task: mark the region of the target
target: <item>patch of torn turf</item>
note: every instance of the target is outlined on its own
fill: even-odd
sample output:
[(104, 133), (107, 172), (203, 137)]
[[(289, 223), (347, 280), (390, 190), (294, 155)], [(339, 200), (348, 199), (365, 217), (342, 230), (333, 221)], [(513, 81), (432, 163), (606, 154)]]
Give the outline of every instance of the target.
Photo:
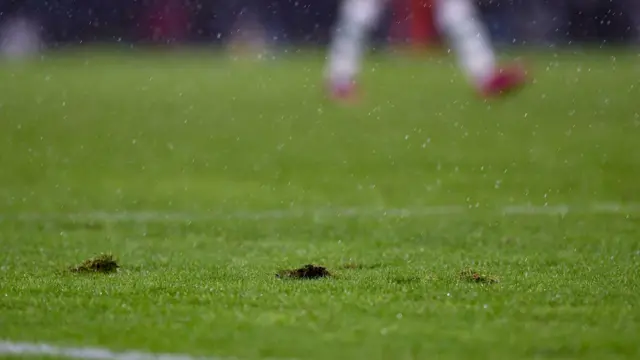
[(113, 255), (109, 254), (101, 254), (97, 256), (89, 259), (74, 267), (71, 267), (69, 270), (74, 273), (109, 273), (116, 272), (119, 267)]
[(469, 282), (487, 284), (494, 284), (499, 282), (498, 278), (496, 277), (480, 273), (471, 269), (465, 269), (460, 272), (460, 279), (464, 281)]
[(309, 264), (297, 269), (285, 270), (281, 270), (275, 275), (280, 278), (305, 279), (314, 279), (333, 276), (326, 268)]

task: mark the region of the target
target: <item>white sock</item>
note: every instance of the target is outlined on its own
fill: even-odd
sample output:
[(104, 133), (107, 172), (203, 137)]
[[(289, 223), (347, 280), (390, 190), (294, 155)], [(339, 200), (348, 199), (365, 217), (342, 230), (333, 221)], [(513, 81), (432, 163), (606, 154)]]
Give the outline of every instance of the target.
[(363, 54), (368, 38), (369, 33), (377, 23), (381, 12), (386, 3), (386, 0), (343, 0), (329, 55), (327, 72), (326, 76), (333, 80), (341, 81), (343, 80), (350, 81), (356, 76), (360, 69)]
[(492, 46), (486, 30), (479, 18), (473, 3), (467, 0), (437, 0), (435, 9), (436, 13), (437, 23), (449, 40), (460, 65), (463, 69), (468, 77), (476, 84), (480, 84), (493, 74), (495, 70), (496, 62)]

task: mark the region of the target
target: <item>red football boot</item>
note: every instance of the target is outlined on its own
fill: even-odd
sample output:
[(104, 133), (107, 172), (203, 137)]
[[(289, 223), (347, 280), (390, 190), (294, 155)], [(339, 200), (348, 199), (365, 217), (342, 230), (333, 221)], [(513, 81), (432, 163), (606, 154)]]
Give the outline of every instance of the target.
[(355, 81), (348, 79), (350, 80), (330, 80), (328, 84), (328, 88), (329, 94), (332, 100), (342, 103), (346, 103), (348, 104), (355, 103), (358, 99), (358, 90), (357, 85)]
[(520, 90), (527, 82), (527, 75), (522, 66), (516, 65), (497, 69), (492, 76), (487, 79), (480, 87), (480, 92), (482, 96), (491, 98), (504, 96)]

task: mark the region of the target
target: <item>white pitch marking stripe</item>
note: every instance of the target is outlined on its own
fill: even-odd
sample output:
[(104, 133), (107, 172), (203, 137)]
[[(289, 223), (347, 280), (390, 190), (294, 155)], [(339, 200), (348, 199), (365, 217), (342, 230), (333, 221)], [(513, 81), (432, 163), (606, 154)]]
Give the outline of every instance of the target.
[(59, 347), (47, 344), (26, 343), (20, 342), (0, 341), (0, 355), (38, 356), (59, 357), (90, 360), (231, 360), (236, 358), (206, 357), (194, 357), (189, 355), (177, 354), (157, 354), (134, 351), (115, 352), (110, 349), (85, 347), (80, 348), (66, 347)]
[(512, 205), (495, 208), (486, 208), (471, 206), (454, 205), (428, 206), (403, 208), (363, 207), (333, 208), (299, 209), (278, 209), (259, 211), (202, 212), (196, 213), (178, 212), (138, 211), (110, 212), (94, 211), (83, 213), (26, 213), (14, 215), (0, 215), (0, 221), (20, 221), (33, 222), (66, 220), (71, 221), (132, 222), (152, 222), (165, 221), (184, 222), (218, 220), (273, 220), (309, 217), (316, 219), (331, 218), (385, 217), (396, 218), (414, 218), (436, 216), (457, 215), (479, 211), (489, 211), (504, 215), (528, 215), (533, 216), (540, 215), (595, 214), (640, 214), (640, 204), (636, 203), (629, 204), (611, 203), (595, 203), (590, 205), (576, 206), (561, 204), (543, 206), (527, 205)]
[[(539, 206), (507, 206), (503, 207), (502, 212), (509, 215), (565, 215), (571, 212), (574, 213), (580, 212), (584, 214), (585, 210), (580, 211), (580, 209), (572, 209), (566, 205), (555, 205), (551, 206), (547, 206), (543, 207)], [(587, 209), (586, 213), (591, 213), (593, 212)]]

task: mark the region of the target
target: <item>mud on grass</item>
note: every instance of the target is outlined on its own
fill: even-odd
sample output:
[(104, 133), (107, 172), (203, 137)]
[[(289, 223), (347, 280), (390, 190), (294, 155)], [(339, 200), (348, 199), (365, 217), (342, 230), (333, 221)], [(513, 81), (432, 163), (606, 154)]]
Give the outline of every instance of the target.
[(494, 284), (499, 282), (499, 279), (495, 276), (483, 274), (472, 269), (467, 268), (462, 270), (459, 275), (460, 280), (468, 282), (486, 284)]
[(116, 260), (112, 254), (101, 254), (91, 258), (84, 261), (80, 264), (76, 266), (70, 267), (69, 270), (74, 273), (112, 273), (117, 271), (120, 267)]
[(275, 275), (279, 278), (304, 279), (315, 279), (327, 277), (331, 277), (332, 275), (325, 267), (309, 264), (297, 269), (289, 269), (281, 270)]

